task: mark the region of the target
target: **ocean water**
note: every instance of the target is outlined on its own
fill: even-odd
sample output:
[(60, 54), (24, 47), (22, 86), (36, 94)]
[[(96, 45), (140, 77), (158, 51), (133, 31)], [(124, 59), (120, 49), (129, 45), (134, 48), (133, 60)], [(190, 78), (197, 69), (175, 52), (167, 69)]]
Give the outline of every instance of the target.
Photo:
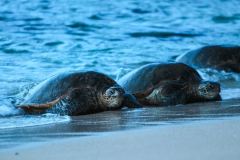
[[(240, 0), (220, 0), (202, 1), (184, 0), (180, 1), (176, 0), (167, 0), (163, 1), (153, 0), (138, 1), (136, 0), (126, 0), (122, 1), (108, 0), (101, 1), (93, 0), (13, 0), (0, 0), (0, 7), (0, 117), (0, 131), (11, 128), (17, 128), (48, 124), (64, 123), (72, 121), (70, 117), (47, 114), (38, 116), (23, 116), (14, 106), (22, 101), (31, 88), (52, 75), (70, 70), (78, 70), (85, 71), (92, 70), (102, 72), (107, 74), (113, 78), (117, 79), (133, 69), (145, 64), (153, 62), (172, 62), (174, 58), (186, 52), (206, 45), (217, 44), (223, 44), (240, 45)], [(223, 87), (222, 94), (224, 100), (240, 97), (240, 74), (215, 71), (210, 69), (202, 69), (198, 72), (206, 79), (221, 82)], [(238, 102), (233, 102), (235, 107), (240, 105)]]

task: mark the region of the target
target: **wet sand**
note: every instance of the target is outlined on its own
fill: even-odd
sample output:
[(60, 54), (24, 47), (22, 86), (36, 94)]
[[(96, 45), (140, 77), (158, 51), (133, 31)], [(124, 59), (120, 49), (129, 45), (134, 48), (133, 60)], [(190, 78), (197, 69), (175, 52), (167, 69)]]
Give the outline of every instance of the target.
[[(145, 128), (151, 126), (167, 126), (173, 124), (178, 124), (191, 123), (196, 121), (209, 120), (213, 120), (217, 119), (222, 118), (240, 117), (240, 100), (231, 100), (227, 101), (203, 103), (165, 107), (156, 107), (133, 109), (125, 109), (117, 111), (111, 111), (81, 116), (69, 117), (72, 119), (68, 122), (44, 125), (28, 127), (24, 127), (4, 129), (0, 129), (0, 150), (28, 144), (38, 142), (43, 142), (66, 138), (83, 137), (102, 134), (107, 132), (124, 131), (139, 128)], [(35, 120), (31, 117), (24, 117), (30, 120)]]
[(70, 138), (61, 140), (57, 140), (45, 142), (36, 142), (31, 144), (13, 148), (0, 151), (0, 156), (2, 160), (8, 160), (21, 159), (28, 160), (33, 159), (37, 160), (48, 159), (56, 159), (60, 160), (67, 159), (77, 159), (92, 160), (100, 159), (109, 160), (116, 159), (123, 160), (121, 159), (156, 160), (162, 159), (167, 160), (201, 160), (205, 159), (218, 160), (223, 160), (228, 159), (235, 160), (239, 160), (240, 154), (240, 118), (238, 117), (227, 118), (186, 123), (182, 124), (173, 124), (165, 126), (157, 126), (131, 130), (105, 133), (101, 135), (76, 138)]
[(69, 158), (78, 159), (147, 159), (155, 160), (164, 159), (175, 160), (180, 159), (184, 160), (191, 159), (209, 159), (213, 160), (218, 159), (239, 159), (240, 155), (240, 99), (226, 101), (191, 104), (159, 108), (155, 107), (135, 109), (126, 109), (82, 116), (72, 117), (70, 122), (39, 126), (7, 129), (0, 129), (0, 160), (15, 159), (22, 159), (26, 160), (31, 159), (71, 159)]

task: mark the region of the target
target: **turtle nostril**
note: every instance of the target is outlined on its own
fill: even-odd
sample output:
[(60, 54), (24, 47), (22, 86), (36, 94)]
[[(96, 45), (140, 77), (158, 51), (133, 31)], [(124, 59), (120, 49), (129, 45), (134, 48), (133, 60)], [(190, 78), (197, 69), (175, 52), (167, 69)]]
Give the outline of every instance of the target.
[(205, 88), (204, 91), (205, 95), (207, 92), (207, 90)]

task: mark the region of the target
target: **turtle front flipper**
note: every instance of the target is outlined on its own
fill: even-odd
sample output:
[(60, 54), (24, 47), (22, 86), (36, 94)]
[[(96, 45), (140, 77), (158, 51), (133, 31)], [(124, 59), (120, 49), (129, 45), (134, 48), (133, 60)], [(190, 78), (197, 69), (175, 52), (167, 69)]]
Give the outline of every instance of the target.
[(135, 96), (134, 96), (130, 94), (124, 94), (123, 106), (125, 106), (131, 108), (139, 108), (143, 106), (138, 102), (138, 101)]
[(148, 96), (152, 93), (155, 88), (153, 85), (152, 87), (150, 87), (146, 90), (141, 92), (137, 92), (132, 95), (134, 96), (138, 99), (142, 99)]
[(171, 80), (173, 81), (165, 81), (161, 82), (153, 87), (150, 87), (149, 89), (142, 93), (138, 93), (134, 94), (139, 102), (144, 105), (149, 106), (163, 106), (174, 105), (180, 103), (185, 103), (185, 96), (184, 92), (185, 88), (185, 84), (180, 81), (176, 80)]
[(56, 104), (62, 99), (62, 96), (50, 102), (41, 104), (26, 104), (15, 106), (18, 108), (19, 108), (23, 109), (26, 113), (33, 114), (40, 114), (45, 112), (46, 110), (51, 108)]

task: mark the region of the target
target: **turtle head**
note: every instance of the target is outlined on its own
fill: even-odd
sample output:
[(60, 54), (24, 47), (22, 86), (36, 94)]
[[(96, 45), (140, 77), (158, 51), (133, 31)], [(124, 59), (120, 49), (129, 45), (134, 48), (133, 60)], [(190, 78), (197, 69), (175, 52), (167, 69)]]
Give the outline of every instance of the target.
[(204, 81), (202, 82), (197, 85), (196, 86), (196, 92), (197, 96), (198, 96), (203, 99), (208, 100), (219, 100), (220, 98), (220, 84), (216, 82)]
[(117, 109), (121, 107), (123, 102), (125, 92), (124, 92), (123, 88), (117, 85), (113, 86), (109, 88), (105, 89), (102, 95), (102, 99), (103, 105), (107, 106), (107, 108), (111, 110), (112, 109)]

